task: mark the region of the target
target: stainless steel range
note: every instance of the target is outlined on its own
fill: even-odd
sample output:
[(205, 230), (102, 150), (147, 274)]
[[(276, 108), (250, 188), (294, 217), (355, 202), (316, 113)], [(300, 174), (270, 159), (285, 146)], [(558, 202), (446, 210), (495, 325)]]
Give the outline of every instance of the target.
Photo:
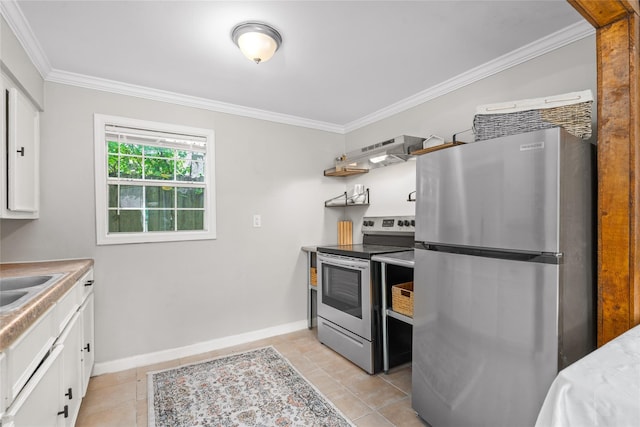
[(350, 360), (371, 374), (380, 370), (382, 366), (380, 292), (380, 264), (370, 260), (373, 255), (411, 250), (414, 244), (415, 216), (389, 216), (385, 217), (364, 217), (362, 226), (363, 244), (318, 247), (318, 337), (321, 342)]

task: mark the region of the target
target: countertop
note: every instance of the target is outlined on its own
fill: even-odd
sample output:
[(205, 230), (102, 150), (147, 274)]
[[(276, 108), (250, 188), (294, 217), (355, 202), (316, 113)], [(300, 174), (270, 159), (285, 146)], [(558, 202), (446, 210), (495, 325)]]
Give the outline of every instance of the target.
[(302, 246), (301, 249), (302, 251), (309, 252), (317, 252), (317, 246)]
[(390, 253), (386, 254), (375, 255), (370, 259), (373, 261), (382, 262), (388, 264), (396, 265), (413, 268), (415, 263), (414, 262), (414, 250), (406, 250), (408, 251)]
[(93, 267), (94, 263), (93, 259), (79, 259), (73, 260), (0, 264), (0, 277), (14, 277), (60, 273), (64, 274), (55, 284), (36, 295), (22, 307), (9, 312), (0, 314), (0, 352), (10, 345), (23, 333), (43, 314), (50, 308), (88, 271)]

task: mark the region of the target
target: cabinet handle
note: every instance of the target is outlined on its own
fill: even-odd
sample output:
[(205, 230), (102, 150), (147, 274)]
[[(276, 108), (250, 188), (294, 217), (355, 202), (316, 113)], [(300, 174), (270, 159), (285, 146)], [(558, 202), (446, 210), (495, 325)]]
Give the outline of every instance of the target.
[(90, 343), (86, 343), (88, 344), (84, 347), (84, 351), (85, 350), (88, 352), (92, 351), (90, 349)]
[(57, 413), (57, 415), (64, 415), (64, 418), (68, 418), (68, 405), (64, 405), (64, 410)]
[(94, 280), (87, 280), (89, 281), (85, 282), (84, 286), (86, 287), (87, 286), (92, 286), (94, 284)]
[(72, 395), (72, 388), (68, 388), (68, 392), (64, 394), (66, 395), (64, 396), (68, 396), (69, 400), (72, 400), (73, 396)]
[(21, 150), (15, 150), (22, 155), (20, 156), (23, 157), (25, 156), (25, 150), (24, 146), (19, 149)]

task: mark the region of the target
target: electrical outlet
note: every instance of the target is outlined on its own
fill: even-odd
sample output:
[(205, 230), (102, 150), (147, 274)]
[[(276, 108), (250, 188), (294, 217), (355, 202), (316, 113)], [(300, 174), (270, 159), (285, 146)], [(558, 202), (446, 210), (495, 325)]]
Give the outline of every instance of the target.
[(261, 215), (257, 214), (253, 215), (253, 227), (261, 227)]

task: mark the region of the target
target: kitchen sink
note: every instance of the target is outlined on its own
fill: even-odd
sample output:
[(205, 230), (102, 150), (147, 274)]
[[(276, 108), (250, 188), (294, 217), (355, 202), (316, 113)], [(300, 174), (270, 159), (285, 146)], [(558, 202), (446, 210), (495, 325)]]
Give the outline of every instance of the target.
[(36, 295), (49, 287), (58, 281), (64, 275), (61, 273), (54, 273), (56, 274), (29, 276), (0, 278), (0, 313), (5, 313), (20, 308)]
[(0, 307), (8, 306), (29, 293), (26, 291), (2, 291), (0, 294)]
[(42, 285), (50, 280), (55, 277), (52, 275), (42, 275), (38, 276), (32, 276), (16, 277), (0, 278), (0, 291), (6, 291), (22, 289)]

